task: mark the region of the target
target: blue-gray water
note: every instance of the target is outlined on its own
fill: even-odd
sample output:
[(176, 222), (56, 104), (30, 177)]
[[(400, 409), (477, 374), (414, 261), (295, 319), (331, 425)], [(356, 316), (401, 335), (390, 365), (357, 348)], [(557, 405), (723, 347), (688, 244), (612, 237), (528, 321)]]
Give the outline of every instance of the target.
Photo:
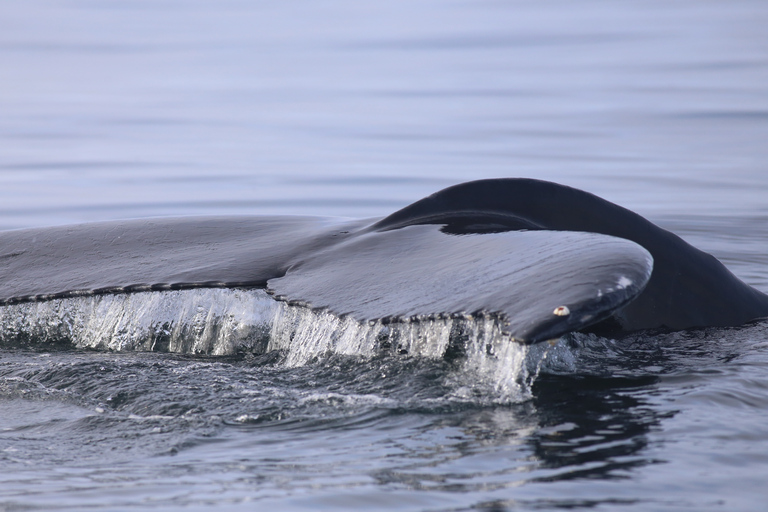
[[(356, 217), (381, 216), (452, 183), (487, 177), (524, 176), (551, 180), (585, 189), (636, 211), (722, 259), (736, 275), (768, 293), (768, 3), (753, 1), (604, 2), (356, 2), (32, 1), (0, 4), (0, 229), (161, 215), (300, 214)], [(428, 352), (364, 351), (327, 349), (322, 339), (268, 354), (208, 349), (210, 355), (115, 350), (131, 332), (117, 329), (103, 343), (88, 329), (77, 347), (48, 343), (40, 336), (4, 345), (0, 352), (0, 510), (40, 509), (393, 510), (763, 510), (768, 495), (768, 324), (613, 340), (573, 336), (552, 347), (536, 378), (534, 354), (515, 368), (482, 368)], [(8, 325), (34, 325), (41, 313), (18, 309)], [(133, 302), (112, 307), (132, 315), (142, 309)]]

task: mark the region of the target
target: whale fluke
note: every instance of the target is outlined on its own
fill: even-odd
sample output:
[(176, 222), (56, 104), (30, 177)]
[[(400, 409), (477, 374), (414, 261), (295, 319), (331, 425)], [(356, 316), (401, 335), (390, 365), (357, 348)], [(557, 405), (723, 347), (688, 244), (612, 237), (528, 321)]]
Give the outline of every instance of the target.
[(463, 183), (436, 193), (379, 220), (342, 221), (334, 219), (284, 216), (196, 217), (131, 220), (0, 232), (0, 305), (88, 295), (206, 287), (262, 287), (279, 299), (367, 321), (466, 315), (494, 315), (508, 334), (521, 343), (533, 343), (597, 325), (614, 333), (654, 328), (679, 329), (708, 326), (733, 326), (768, 316), (768, 297), (738, 280), (719, 261), (636, 214), (586, 192), (553, 183), (527, 179), (496, 179)]
[(289, 299), (300, 298), (309, 305), (320, 307), (364, 321), (386, 317), (403, 318), (463, 314), (495, 314), (501, 317), (502, 329), (518, 341), (529, 343), (551, 339), (595, 323), (634, 299), (642, 291), (650, 276), (653, 261), (649, 253), (633, 242), (591, 233), (539, 231), (515, 231), (487, 234), (450, 235), (431, 225), (421, 225), (383, 232), (369, 232), (310, 255), (292, 265), (286, 275), (269, 281), (266, 289), (279, 297)]

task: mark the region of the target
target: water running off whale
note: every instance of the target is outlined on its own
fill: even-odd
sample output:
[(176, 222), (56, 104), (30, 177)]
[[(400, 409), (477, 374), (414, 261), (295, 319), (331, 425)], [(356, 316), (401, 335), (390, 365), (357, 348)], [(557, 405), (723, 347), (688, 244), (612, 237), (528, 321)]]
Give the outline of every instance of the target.
[[(284, 337), (294, 339), (303, 328), (294, 318), (283, 338), (259, 319), (301, 310), (335, 318), (337, 348), (348, 342), (442, 355), (472, 324), (526, 345), (588, 328), (614, 333), (656, 328), (677, 330), (707, 326), (732, 326), (768, 316), (768, 297), (738, 280), (719, 261), (633, 213), (590, 194), (557, 184), (529, 179), (496, 179), (465, 183), (440, 191), (381, 220), (341, 221), (333, 219), (293, 217), (225, 217), (149, 219), (0, 232), (0, 304), (5, 305), (2, 320), (3, 338), (20, 339), (36, 329), (47, 332), (43, 337), (66, 339), (84, 335), (95, 345), (93, 328), (112, 333), (113, 339), (100, 347), (114, 349), (174, 350), (173, 344), (188, 344), (186, 351), (223, 354), (233, 349), (211, 343), (204, 324), (194, 333), (198, 305), (160, 320), (137, 321), (103, 314), (105, 310), (120, 311), (132, 297), (159, 304), (146, 312), (151, 318), (189, 288), (196, 290), (192, 303), (208, 288), (225, 288), (237, 293), (260, 293), (259, 305), (238, 314), (253, 315), (258, 320), (219, 322), (217, 340), (223, 336), (258, 351), (276, 349)], [(226, 304), (218, 304), (220, 318), (227, 318)], [(445, 331), (445, 336), (426, 336), (423, 327), (432, 332)], [(264, 290), (281, 302), (277, 303), (257, 290)], [(38, 319), (35, 326), (24, 322), (33, 317)]]

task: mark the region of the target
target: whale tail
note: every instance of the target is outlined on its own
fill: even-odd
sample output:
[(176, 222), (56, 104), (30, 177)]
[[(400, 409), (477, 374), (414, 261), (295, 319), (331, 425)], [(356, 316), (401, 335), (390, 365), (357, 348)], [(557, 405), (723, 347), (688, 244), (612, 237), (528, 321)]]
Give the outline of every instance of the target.
[(444, 316), (491, 315), (499, 320), (502, 330), (521, 343), (538, 342), (603, 322), (620, 330), (738, 325), (768, 315), (768, 297), (738, 280), (719, 261), (632, 212), (583, 191), (547, 182), (525, 179), (499, 179), (470, 182), (445, 189), (373, 223), (297, 217), (219, 217), (134, 220), (1, 232), (0, 237), (0, 304), (58, 299), (84, 295), (207, 287), (262, 287), (279, 299), (329, 311), (364, 321), (387, 319), (404, 320)]

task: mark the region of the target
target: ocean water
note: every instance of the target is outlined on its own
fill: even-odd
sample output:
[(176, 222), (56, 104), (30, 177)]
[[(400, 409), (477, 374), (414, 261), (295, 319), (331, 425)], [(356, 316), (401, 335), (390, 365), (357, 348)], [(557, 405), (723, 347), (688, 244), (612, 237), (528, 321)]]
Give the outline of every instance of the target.
[[(739, 278), (768, 293), (768, 4), (756, 0), (649, 2), (562, 1), (322, 2), (35, 0), (0, 4), (0, 230), (165, 215), (292, 214), (350, 217), (380, 217), (445, 186), (478, 178), (521, 176), (550, 180), (584, 189), (630, 208), (721, 259)], [(0, 308), (0, 510), (559, 510), (763, 510), (768, 496), (768, 323), (666, 334), (641, 333), (617, 340), (577, 334), (530, 348), (505, 343), (491, 324), (366, 326), (280, 304), (254, 290), (194, 290), (78, 299)], [(459, 355), (450, 347), (458, 332), (467, 349)]]

